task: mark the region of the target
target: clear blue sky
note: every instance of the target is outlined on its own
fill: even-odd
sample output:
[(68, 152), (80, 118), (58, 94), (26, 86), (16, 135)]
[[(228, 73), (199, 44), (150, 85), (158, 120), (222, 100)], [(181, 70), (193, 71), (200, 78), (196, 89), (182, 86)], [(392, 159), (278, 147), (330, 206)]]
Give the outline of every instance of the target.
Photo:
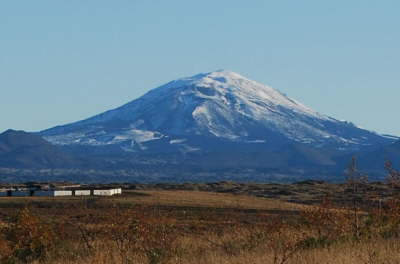
[(398, 117), (400, 105), (400, 1), (340, 0), (333, 1), (257, 0), (240, 1), (230, 0), (116, 0), (51, 0), (19, 1), (1, 1), (0, 13), (0, 132), (9, 128), (35, 131), (82, 119), (123, 104), (140, 96), (150, 89), (177, 78), (218, 69), (229, 69), (255, 80), (272, 86), (320, 112), (337, 118), (351, 121), (363, 127), (383, 133), (400, 134), (400, 123)]

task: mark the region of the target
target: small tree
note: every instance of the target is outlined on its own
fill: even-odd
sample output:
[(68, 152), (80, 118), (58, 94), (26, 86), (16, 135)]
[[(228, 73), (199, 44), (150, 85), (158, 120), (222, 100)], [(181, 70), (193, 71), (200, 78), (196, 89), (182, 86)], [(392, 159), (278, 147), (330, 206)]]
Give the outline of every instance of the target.
[(359, 198), (361, 186), (362, 186), (368, 183), (368, 178), (367, 174), (360, 172), (357, 165), (357, 158), (352, 156), (352, 161), (348, 166), (346, 172), (346, 181), (351, 191), (352, 196), (351, 200), (352, 204), (353, 220), (353, 233), (356, 238), (359, 238), (360, 234), (360, 228), (359, 213), (360, 215), (359, 202), (360, 198)]
[[(400, 172), (393, 167), (393, 163), (388, 160), (384, 163), (384, 167), (387, 172), (386, 183), (390, 186), (391, 192), (390, 197), (384, 202), (384, 207), (380, 206), (380, 221), (381, 233), (386, 237), (390, 237), (394, 236), (398, 237), (400, 233), (400, 197), (398, 191), (400, 188)], [(383, 215), (381, 214), (383, 210)]]
[(388, 174), (386, 179), (388, 184), (392, 186), (390, 187), (396, 187), (394, 188), (400, 187), (400, 171), (397, 170), (393, 168), (393, 164), (391, 161), (387, 160), (384, 165), (385, 168)]

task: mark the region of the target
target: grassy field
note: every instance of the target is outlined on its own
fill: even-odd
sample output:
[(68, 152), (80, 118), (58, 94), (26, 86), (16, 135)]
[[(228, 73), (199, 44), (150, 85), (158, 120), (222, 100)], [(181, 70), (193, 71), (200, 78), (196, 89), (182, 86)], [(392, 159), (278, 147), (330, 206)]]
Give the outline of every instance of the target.
[[(163, 188), (151, 186), (124, 191), (123, 195), (111, 197), (10, 197), (0, 198), (0, 263), (167, 263), (207, 264), (211, 263), (272, 264), (333, 263), (400, 263), (400, 247), (398, 238), (400, 234), (400, 206), (392, 191), (392, 197), (385, 196), (383, 207), (370, 207), (369, 211), (365, 205), (366, 199), (360, 201), (361, 195), (376, 198), (377, 187), (365, 186), (369, 194), (350, 195), (347, 189), (340, 185), (329, 187), (336, 190), (335, 196), (329, 196), (330, 189), (315, 185), (283, 185), (282, 190), (275, 189), (270, 194), (278, 193), (282, 196), (272, 198), (258, 197), (262, 187), (240, 185), (248, 192), (242, 192), (237, 186), (229, 189), (227, 182), (209, 191), (202, 185), (194, 188), (183, 185)], [(287, 201), (294, 199), (284, 196), (309, 187), (309, 192), (295, 203)], [(340, 202), (335, 198), (340, 197), (339, 190), (343, 193)], [(342, 206), (345, 199), (350, 206)], [(257, 195), (249, 190), (259, 190)], [(358, 207), (351, 206), (353, 200)], [(285, 192), (290, 187), (293, 192)]]

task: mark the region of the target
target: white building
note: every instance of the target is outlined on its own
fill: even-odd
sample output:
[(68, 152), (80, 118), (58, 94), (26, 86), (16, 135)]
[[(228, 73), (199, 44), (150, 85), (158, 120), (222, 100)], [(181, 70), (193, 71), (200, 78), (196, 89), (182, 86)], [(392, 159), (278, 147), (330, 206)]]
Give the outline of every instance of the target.
[(54, 191), (54, 196), (72, 196), (72, 191), (68, 190), (58, 190)]
[(91, 190), (35, 190), (37, 191), (29, 190), (21, 190), (13, 191), (15, 190), (4, 191), (0, 191), (0, 197), (14, 196), (15, 197), (27, 197), (31, 196), (44, 197), (77, 196), (89, 196), (93, 195), (98, 196), (111, 196), (115, 195), (122, 194), (122, 188), (116, 188), (114, 189)]
[(75, 196), (89, 196), (91, 195), (91, 191), (89, 190), (75, 190)]
[(107, 190), (94, 190), (93, 193), (95, 196), (110, 196), (114, 195), (114, 191), (113, 189), (109, 189)]

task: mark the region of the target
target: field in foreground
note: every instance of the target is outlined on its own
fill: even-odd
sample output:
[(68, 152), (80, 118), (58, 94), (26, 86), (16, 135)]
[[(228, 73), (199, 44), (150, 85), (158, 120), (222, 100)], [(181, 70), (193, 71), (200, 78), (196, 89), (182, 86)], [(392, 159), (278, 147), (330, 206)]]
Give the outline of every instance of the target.
[(262, 264), (269, 263), (280, 264), (291, 263), (400, 263), (400, 247), (398, 238), (400, 234), (400, 207), (398, 201), (392, 197), (381, 203), (379, 207), (366, 206), (366, 199), (362, 199), (361, 194), (352, 196), (347, 189), (342, 189), (350, 205), (345, 207), (332, 201), (328, 195), (322, 199), (319, 192), (312, 205), (307, 205), (251, 195), (188, 190), (164, 190), (153, 188), (125, 191), (122, 196), (112, 197), (72, 197), (58, 198), (36, 197), (24, 198), (8, 197), (0, 199), (0, 258), (2, 263), (171, 263), (206, 264), (213, 263)]

